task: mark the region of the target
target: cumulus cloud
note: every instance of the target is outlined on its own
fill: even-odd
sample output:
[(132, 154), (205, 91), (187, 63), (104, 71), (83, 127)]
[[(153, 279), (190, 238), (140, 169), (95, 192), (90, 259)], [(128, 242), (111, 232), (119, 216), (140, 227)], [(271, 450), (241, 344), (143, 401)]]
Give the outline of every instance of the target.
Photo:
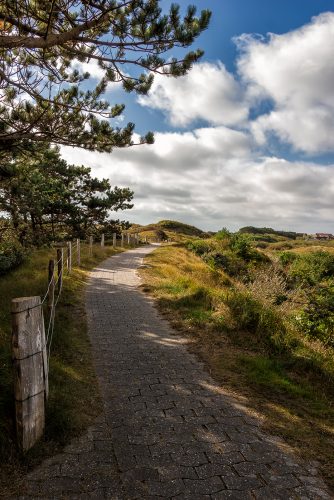
[(238, 64), (239, 72), (247, 89), (248, 96), (255, 106), (260, 99), (270, 99), (273, 103), (274, 108), (272, 112), (261, 116), (250, 126), (256, 138), (260, 143), (265, 143), (267, 133), (274, 132), (283, 141), (289, 142), (295, 149), (311, 153), (321, 153), (334, 150), (334, 60), (333, 56), (334, 36), (334, 13), (328, 12), (312, 19), (311, 23), (291, 32), (281, 35), (270, 34), (268, 40), (248, 35), (243, 35), (235, 40), (241, 52)]
[[(178, 79), (157, 77), (150, 94), (139, 98), (141, 106), (162, 110), (175, 127), (188, 127), (185, 131), (157, 133), (155, 145), (116, 150), (111, 154), (102, 154), (62, 147), (63, 157), (70, 162), (91, 166), (95, 175), (110, 178), (113, 185), (128, 186), (135, 191), (135, 210), (112, 215), (141, 223), (147, 223), (165, 218), (178, 219), (209, 230), (216, 230), (224, 226), (234, 229), (247, 225), (265, 226), (311, 232), (333, 230), (334, 165), (322, 165), (309, 161), (288, 161), (283, 158), (263, 156), (264, 146), (268, 149), (270, 135), (274, 134), (297, 150), (313, 155), (334, 151), (334, 60), (332, 50), (334, 43), (334, 13), (327, 13), (314, 18), (311, 23), (295, 31), (281, 35), (270, 35), (266, 38), (243, 35), (236, 40), (240, 51), (237, 76), (230, 74), (222, 63), (197, 63), (187, 76)], [(205, 127), (188, 130), (199, 122), (207, 123)], [(271, 102), (271, 111), (264, 112), (263, 103)], [(249, 109), (256, 118), (249, 119)]]
[[(230, 135), (225, 128), (196, 130), (192, 133), (157, 133), (156, 142), (153, 146), (116, 150), (111, 154), (102, 154), (66, 148), (61, 149), (63, 156), (68, 162), (83, 163), (91, 166), (95, 175), (110, 178), (113, 184), (131, 187), (135, 192), (135, 210), (114, 214), (115, 217), (126, 218), (134, 222), (147, 223), (165, 218), (179, 219), (206, 229), (216, 230), (224, 226), (235, 229), (245, 225), (257, 225), (311, 232), (325, 230), (332, 231), (332, 203), (334, 192), (334, 165), (325, 166), (304, 162), (292, 162), (277, 158), (256, 158), (250, 147), (247, 136), (241, 132)], [(206, 139), (207, 134), (211, 139), (211, 145)], [(225, 144), (220, 140), (225, 136)]]
[(248, 107), (242, 96), (242, 89), (232, 74), (227, 71), (222, 62), (216, 64), (205, 62), (194, 65), (188, 74), (180, 78), (160, 76), (156, 77), (151, 90), (148, 96), (141, 96), (138, 100), (141, 105), (164, 111), (168, 116), (172, 125), (185, 127), (195, 120), (201, 119), (215, 125), (234, 125), (244, 121), (248, 115)]

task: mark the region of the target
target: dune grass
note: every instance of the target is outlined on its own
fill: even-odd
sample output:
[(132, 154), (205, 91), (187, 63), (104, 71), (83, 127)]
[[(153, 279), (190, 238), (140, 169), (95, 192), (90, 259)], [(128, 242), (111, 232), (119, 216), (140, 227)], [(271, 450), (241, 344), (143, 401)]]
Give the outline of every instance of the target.
[[(334, 387), (334, 361), (333, 350), (325, 348), (318, 343), (313, 343), (283, 324), (278, 316), (263, 308), (255, 311), (256, 302), (247, 300), (242, 303), (243, 319), (233, 301), (237, 296), (233, 281), (221, 271), (213, 270), (198, 257), (181, 246), (165, 246), (147, 256), (146, 262), (150, 267), (141, 270), (144, 290), (154, 296), (160, 309), (180, 331), (188, 335), (191, 347), (205, 362), (211, 374), (228, 389), (247, 399), (249, 406), (264, 418), (265, 426), (269, 431), (285, 438), (298, 454), (307, 459), (320, 461), (322, 474), (329, 484), (334, 488), (334, 409), (333, 405)], [(255, 328), (250, 320), (257, 316), (261, 328)]]
[(26, 296), (43, 295), (47, 287), (48, 277), (48, 260), (55, 257), (55, 249), (45, 249), (34, 251), (19, 268), (0, 278), (0, 458), (0, 491), (5, 495), (13, 494), (22, 476), (28, 469), (37, 464), (44, 458), (55, 453), (72, 438), (81, 434), (90, 424), (102, 408), (95, 374), (92, 364), (91, 349), (87, 331), (84, 302), (84, 289), (89, 270), (102, 260), (120, 251), (109, 247), (94, 246), (92, 256), (88, 257), (88, 248), (83, 244), (81, 255), (81, 268), (74, 267), (71, 275), (64, 275), (63, 290), (56, 312), (55, 327), (51, 352), (49, 380), (50, 392), (47, 406), (45, 438), (24, 456), (18, 452), (15, 442), (13, 390), (11, 363), (11, 325), (10, 304), (12, 298)]

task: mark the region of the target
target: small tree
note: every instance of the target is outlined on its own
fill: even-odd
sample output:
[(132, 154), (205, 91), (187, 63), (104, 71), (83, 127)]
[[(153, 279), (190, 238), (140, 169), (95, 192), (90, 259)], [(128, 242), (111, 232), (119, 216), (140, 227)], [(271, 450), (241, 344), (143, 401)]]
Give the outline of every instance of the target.
[[(211, 13), (205, 10), (196, 18), (196, 7), (190, 7), (182, 20), (178, 6), (173, 3), (168, 14), (163, 14), (158, 0), (27, 0), (2, 0), (0, 8), (0, 151), (12, 151), (17, 147), (26, 148), (30, 141), (44, 141), (94, 150), (110, 152), (113, 148), (133, 145), (132, 134), (135, 126), (131, 123), (122, 128), (113, 128), (108, 120), (121, 115), (124, 105), (112, 105), (101, 98), (108, 85), (118, 83), (128, 92), (147, 93), (152, 83), (155, 72), (175, 76), (183, 75), (202, 54), (201, 50), (190, 52), (180, 59), (171, 58), (171, 49), (189, 47), (208, 25)], [(91, 63), (96, 61), (103, 76), (93, 90), (87, 90), (87, 84), (83, 85), (90, 75), (80, 69), (80, 63)], [(149, 133), (139, 141), (149, 143), (153, 141), (153, 134)]]

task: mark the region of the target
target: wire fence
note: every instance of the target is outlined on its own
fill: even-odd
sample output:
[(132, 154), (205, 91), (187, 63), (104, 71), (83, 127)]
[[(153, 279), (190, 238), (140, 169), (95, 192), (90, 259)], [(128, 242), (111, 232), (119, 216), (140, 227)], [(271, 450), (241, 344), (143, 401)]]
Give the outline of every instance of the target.
[[(26, 451), (31, 448), (44, 433), (45, 419), (45, 403), (47, 399), (49, 390), (49, 369), (55, 330), (57, 307), (62, 296), (64, 275), (71, 275), (73, 261), (75, 260), (75, 267), (80, 267), (81, 261), (81, 240), (55, 245), (57, 249), (57, 258), (49, 260), (48, 280), (45, 292), (40, 296), (16, 298), (12, 300), (12, 351), (13, 367), (16, 372), (14, 385), (16, 416), (16, 428), (19, 447)], [(136, 246), (139, 242), (138, 234), (134, 237), (121, 238), (120, 247)], [(93, 257), (93, 238), (90, 237), (88, 245), (88, 258)], [(102, 248), (106, 244), (103, 236), (100, 242), (95, 243)], [(117, 246), (116, 234), (113, 234), (113, 247)], [(46, 322), (44, 316), (43, 310), (47, 306)], [(24, 413), (25, 419), (20, 418)]]

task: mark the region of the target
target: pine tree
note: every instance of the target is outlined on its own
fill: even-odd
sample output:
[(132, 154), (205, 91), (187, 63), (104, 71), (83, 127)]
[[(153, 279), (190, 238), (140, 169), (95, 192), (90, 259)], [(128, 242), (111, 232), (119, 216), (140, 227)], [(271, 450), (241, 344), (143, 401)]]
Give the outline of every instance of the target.
[[(119, 82), (127, 92), (148, 93), (155, 73), (176, 76), (185, 74), (202, 55), (202, 50), (190, 51), (179, 59), (171, 57), (171, 50), (189, 47), (208, 25), (211, 13), (205, 9), (197, 18), (195, 7), (189, 6), (185, 16), (181, 18), (179, 6), (172, 4), (168, 13), (163, 14), (159, 0), (18, 0), (2, 0), (0, 7), (0, 150), (4, 154), (17, 148), (27, 148), (31, 142), (41, 141), (80, 147), (85, 149), (110, 152), (115, 147), (126, 147), (134, 144), (133, 139), (134, 124), (130, 123), (122, 128), (112, 126), (111, 119), (119, 117), (124, 109), (123, 105), (112, 105), (102, 98), (107, 86)], [(89, 74), (80, 70), (80, 63), (88, 63), (96, 61), (103, 75), (98, 84), (91, 90), (87, 90)], [(152, 143), (153, 135), (149, 132), (139, 143)]]

